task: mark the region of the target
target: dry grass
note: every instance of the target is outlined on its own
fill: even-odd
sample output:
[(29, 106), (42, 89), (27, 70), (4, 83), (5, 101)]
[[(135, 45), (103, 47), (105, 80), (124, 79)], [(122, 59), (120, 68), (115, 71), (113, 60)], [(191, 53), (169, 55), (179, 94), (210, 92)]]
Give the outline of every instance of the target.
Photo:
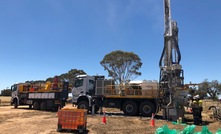
[(11, 97), (9, 96), (0, 96), (0, 106), (3, 106), (10, 105)]

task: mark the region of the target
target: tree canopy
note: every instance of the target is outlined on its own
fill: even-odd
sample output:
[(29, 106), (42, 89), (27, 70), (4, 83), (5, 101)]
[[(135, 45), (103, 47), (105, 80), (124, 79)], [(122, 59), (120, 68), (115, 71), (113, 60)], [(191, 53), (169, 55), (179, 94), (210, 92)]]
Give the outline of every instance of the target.
[(204, 81), (198, 84), (186, 84), (190, 86), (188, 88), (190, 96), (192, 97), (196, 95), (198, 95), (202, 98), (203, 98), (207, 97), (212, 99), (215, 100), (218, 98), (218, 94), (221, 93), (221, 83), (217, 80), (208, 81), (206, 78)]
[(120, 50), (116, 50), (104, 56), (103, 60), (99, 63), (105, 68), (103, 69), (108, 71), (108, 75), (114, 79), (119, 84), (126, 83), (136, 78), (136, 77), (141, 75), (141, 72), (137, 71), (141, 68), (142, 64), (141, 60), (138, 55), (137, 55), (132, 52), (125, 52)]
[[(73, 69), (70, 70), (66, 73), (64, 73), (60, 75), (56, 75), (60, 81), (66, 81), (73, 82), (74, 78), (78, 75), (86, 74), (83, 70)], [(38, 80), (32, 81), (34, 80), (28, 81), (24, 82), (26, 83), (37, 83), (35, 84), (41, 83), (45, 83), (47, 81), (53, 82), (53, 80), (54, 76), (53, 76), (51, 77), (50, 77), (45, 80)]]
[(2, 90), (0, 95), (3, 96), (11, 96), (11, 89), (6, 89)]
[[(66, 73), (62, 74), (58, 76), (59, 80), (67, 81), (72, 82), (77, 75), (87, 74), (82, 70), (74, 69), (72, 69), (70, 70)], [(51, 81), (52, 82), (54, 77), (50, 77), (45, 80), (47, 81)]]
[(207, 79), (203, 81), (199, 86), (199, 91), (204, 92), (206, 92), (210, 97), (211, 98), (214, 100), (217, 99), (217, 93), (220, 92), (221, 92), (221, 83), (217, 80), (212, 80), (210, 83)]

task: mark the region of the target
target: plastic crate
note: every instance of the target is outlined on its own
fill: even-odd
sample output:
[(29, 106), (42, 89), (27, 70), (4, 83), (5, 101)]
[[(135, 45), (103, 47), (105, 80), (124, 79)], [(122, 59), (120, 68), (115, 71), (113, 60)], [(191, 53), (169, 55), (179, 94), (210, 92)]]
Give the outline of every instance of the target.
[(87, 116), (87, 110), (83, 109), (75, 109), (65, 108), (58, 111), (58, 126), (57, 131), (60, 131), (64, 129), (67, 130), (79, 130), (79, 132), (81, 132), (85, 130), (86, 130)]

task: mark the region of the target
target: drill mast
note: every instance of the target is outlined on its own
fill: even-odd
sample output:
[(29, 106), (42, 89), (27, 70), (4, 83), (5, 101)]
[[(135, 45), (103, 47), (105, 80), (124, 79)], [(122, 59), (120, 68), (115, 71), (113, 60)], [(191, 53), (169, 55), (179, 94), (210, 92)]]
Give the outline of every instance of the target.
[[(184, 90), (184, 79), (182, 67), (180, 64), (181, 56), (178, 44), (178, 29), (176, 21), (173, 21), (171, 17), (170, 0), (164, 0), (164, 17), (165, 25), (164, 42), (164, 46), (162, 54), (160, 58), (159, 65), (160, 69), (159, 90), (159, 102), (160, 108), (164, 109), (163, 110), (164, 118), (170, 118), (174, 120), (175, 120), (179, 117), (183, 117), (183, 113), (183, 111), (179, 111), (179, 109), (185, 105), (186, 105), (186, 93)], [(178, 114), (182, 113), (181, 115)]]

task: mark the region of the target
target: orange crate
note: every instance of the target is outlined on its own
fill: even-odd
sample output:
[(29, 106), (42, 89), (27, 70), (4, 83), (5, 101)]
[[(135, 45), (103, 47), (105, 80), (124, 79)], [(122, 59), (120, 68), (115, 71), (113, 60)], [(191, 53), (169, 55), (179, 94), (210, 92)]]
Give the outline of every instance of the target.
[(83, 109), (69, 109), (65, 108), (67, 109), (62, 109), (58, 111), (58, 127), (57, 131), (61, 131), (62, 129), (73, 130), (84, 130), (86, 129), (87, 117), (87, 110)]

